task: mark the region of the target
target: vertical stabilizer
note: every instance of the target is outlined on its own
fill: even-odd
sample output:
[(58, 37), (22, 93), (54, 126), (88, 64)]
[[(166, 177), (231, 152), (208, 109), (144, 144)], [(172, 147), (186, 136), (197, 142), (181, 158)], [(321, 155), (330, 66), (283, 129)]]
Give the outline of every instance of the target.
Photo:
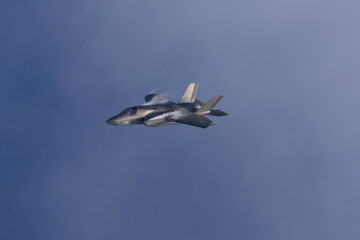
[(196, 96), (199, 84), (200, 83), (190, 83), (187, 88), (186, 90), (179, 101), (179, 103), (194, 103)]
[(205, 104), (199, 109), (195, 112), (195, 114), (200, 115), (202, 115), (209, 114), (211, 111), (215, 106), (223, 97), (224, 96), (216, 96), (214, 97)]

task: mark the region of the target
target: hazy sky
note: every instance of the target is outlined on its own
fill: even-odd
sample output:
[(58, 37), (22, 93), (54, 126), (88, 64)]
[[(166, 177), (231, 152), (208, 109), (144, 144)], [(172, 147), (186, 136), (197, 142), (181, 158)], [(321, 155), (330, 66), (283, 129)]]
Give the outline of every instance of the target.
[[(206, 239), (272, 239), (276, 240), (333, 239), (359, 239), (360, 233), (360, 44), (360, 2), (322, 0), (224, 1), (157, 1), (34, 0), (30, 1), (2, 1), (0, 7), (0, 239), (173, 239), (177, 240)], [(231, 115), (221, 118), (211, 117), (218, 124), (205, 130), (183, 125), (152, 128), (141, 126), (114, 127), (104, 122), (127, 107), (142, 104), (144, 96), (153, 90), (167, 94), (174, 101), (178, 101), (189, 82), (200, 82), (198, 98), (205, 102), (215, 95), (225, 95), (218, 107)]]

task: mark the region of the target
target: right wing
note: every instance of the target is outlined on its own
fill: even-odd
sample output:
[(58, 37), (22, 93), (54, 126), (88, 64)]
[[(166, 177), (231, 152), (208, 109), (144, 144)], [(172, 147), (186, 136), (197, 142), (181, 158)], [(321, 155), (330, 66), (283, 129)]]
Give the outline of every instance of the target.
[(156, 94), (152, 93), (154, 94), (149, 94), (145, 96), (145, 101), (147, 102), (142, 105), (151, 105), (160, 104), (169, 103), (170, 101), (168, 99), (161, 95)]
[(173, 119), (173, 121), (180, 123), (189, 125), (203, 128), (207, 128), (208, 126), (213, 125), (213, 122), (207, 118), (203, 116), (198, 115), (191, 113), (190, 113), (183, 116)]
[(150, 102), (153, 98), (158, 97), (158, 94), (157, 94), (151, 93), (153, 94), (149, 94), (144, 97), (145, 98), (145, 102)]

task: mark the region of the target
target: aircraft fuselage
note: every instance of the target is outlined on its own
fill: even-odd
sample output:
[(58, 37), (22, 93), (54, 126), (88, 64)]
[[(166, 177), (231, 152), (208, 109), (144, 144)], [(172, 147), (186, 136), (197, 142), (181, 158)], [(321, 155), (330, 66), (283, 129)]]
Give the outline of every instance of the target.
[(200, 106), (196, 107), (197, 104), (191, 103), (186, 103), (176, 104), (171, 102), (171, 103), (160, 104), (150, 105), (143, 105), (131, 107), (126, 109), (119, 114), (107, 120), (107, 123), (114, 125), (133, 125), (142, 124), (153, 127), (162, 126), (173, 124), (176, 124), (177, 122), (166, 120), (165, 119), (169, 114), (173, 114), (176, 118), (176, 114), (180, 115), (186, 113), (194, 112), (198, 110)]

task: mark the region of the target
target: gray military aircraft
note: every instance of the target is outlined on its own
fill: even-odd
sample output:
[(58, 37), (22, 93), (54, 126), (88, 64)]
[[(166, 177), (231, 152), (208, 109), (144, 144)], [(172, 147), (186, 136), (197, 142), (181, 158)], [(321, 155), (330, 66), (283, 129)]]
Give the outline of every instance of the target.
[(221, 100), (223, 96), (216, 96), (214, 97), (206, 103), (204, 103), (196, 99), (197, 90), (198, 90), (199, 83), (190, 83), (178, 103), (172, 102), (156, 94), (148, 94), (145, 98), (146, 103), (142, 105), (127, 108), (117, 115), (107, 120), (106, 122), (113, 125), (129, 125), (144, 124), (145, 126), (154, 127), (180, 123), (198, 127), (205, 128), (215, 124), (209, 119), (203, 115), (220, 116), (229, 115), (221, 110), (213, 110), (216, 104)]

